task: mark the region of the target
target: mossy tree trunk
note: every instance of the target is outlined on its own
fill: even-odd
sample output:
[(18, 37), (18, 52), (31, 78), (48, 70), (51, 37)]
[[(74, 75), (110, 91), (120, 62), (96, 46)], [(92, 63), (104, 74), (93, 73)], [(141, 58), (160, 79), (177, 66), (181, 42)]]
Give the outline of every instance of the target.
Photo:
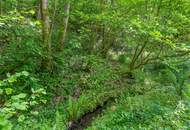
[(60, 43), (61, 41), (61, 46), (63, 46), (65, 42), (67, 31), (69, 19), (70, 9), (70, 5), (71, 5), (69, 0), (67, 0), (64, 7), (64, 12), (63, 25), (63, 29), (61, 31), (61, 39)]
[(46, 52), (45, 54), (47, 55), (44, 61), (42, 61), (46, 63), (43, 63), (44, 67), (45, 67), (49, 70), (51, 70), (51, 48), (50, 33), (50, 24), (49, 20), (48, 7), (48, 0), (41, 0), (41, 5), (42, 21), (42, 29), (43, 43), (44, 51)]

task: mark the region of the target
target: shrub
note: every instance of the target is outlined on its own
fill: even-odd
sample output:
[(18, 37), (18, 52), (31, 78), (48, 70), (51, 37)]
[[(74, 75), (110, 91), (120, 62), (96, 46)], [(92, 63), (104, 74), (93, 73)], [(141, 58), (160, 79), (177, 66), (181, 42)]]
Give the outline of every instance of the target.
[(33, 108), (41, 103), (45, 103), (46, 101), (44, 97), (45, 94), (46, 96), (46, 93), (42, 86), (39, 83), (38, 85), (37, 79), (36, 79), (30, 75), (29, 74), (28, 72), (24, 71), (23, 72), (17, 73), (13, 74), (15, 75), (9, 75), (8, 73), (8, 77), (5, 79), (0, 81), (0, 92), (1, 101), (0, 106), (1, 104), (0, 114), (5, 116), (3, 117), (4, 121), (6, 121), (5, 119), (9, 119), (15, 117), (17, 118), (18, 122), (21, 122), (25, 120), (25, 115), (33, 115), (38, 114), (38, 111), (33, 111), (32, 107)]

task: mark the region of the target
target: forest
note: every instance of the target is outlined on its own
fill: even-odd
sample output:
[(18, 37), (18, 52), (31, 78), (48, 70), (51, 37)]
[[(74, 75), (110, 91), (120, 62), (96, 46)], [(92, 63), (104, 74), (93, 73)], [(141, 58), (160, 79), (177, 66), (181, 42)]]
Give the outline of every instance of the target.
[(0, 0), (0, 130), (190, 130), (190, 0)]

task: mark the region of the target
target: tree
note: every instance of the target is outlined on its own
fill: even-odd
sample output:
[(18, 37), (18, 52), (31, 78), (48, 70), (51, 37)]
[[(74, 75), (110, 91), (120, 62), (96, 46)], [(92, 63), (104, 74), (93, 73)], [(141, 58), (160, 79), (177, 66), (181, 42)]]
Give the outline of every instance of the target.
[(69, 19), (70, 9), (70, 0), (67, 0), (64, 7), (64, 15), (65, 15), (63, 19), (63, 30), (61, 30), (61, 45), (63, 46), (65, 42), (67, 31)]
[(44, 48), (47, 55), (47, 61), (45, 61), (47, 65), (48, 70), (52, 69), (51, 68), (51, 48), (50, 33), (50, 25), (49, 21), (48, 6), (48, 0), (41, 0), (41, 4), (42, 16), (42, 31)]

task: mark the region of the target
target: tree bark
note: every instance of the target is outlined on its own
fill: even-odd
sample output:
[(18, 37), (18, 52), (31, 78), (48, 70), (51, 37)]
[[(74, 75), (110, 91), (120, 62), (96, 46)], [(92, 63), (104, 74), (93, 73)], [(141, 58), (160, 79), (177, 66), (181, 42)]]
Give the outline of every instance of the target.
[(64, 9), (64, 13), (65, 15), (63, 21), (63, 28), (61, 36), (61, 45), (63, 46), (65, 42), (67, 31), (69, 19), (70, 9), (70, 1), (68, 0), (65, 5)]
[(36, 12), (37, 12), (36, 16), (37, 20), (41, 20), (42, 18), (42, 9), (41, 4), (40, 2), (36, 8)]
[(3, 13), (3, 4), (2, 0), (0, 2), (0, 15), (4, 14)]
[(51, 67), (51, 49), (50, 34), (50, 25), (49, 21), (48, 8), (48, 0), (41, 0), (41, 5), (42, 21), (42, 31), (43, 41), (44, 51), (48, 53), (46, 53), (47, 55), (47, 61), (45, 62), (48, 62), (44, 64), (47, 65), (48, 71)]

